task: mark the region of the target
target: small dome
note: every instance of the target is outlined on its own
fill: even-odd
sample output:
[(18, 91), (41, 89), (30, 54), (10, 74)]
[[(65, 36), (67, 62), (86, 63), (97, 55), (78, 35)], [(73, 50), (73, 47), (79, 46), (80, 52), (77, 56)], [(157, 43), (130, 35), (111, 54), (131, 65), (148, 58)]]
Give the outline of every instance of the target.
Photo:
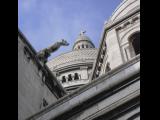
[(82, 40), (84, 40), (91, 41), (89, 37), (85, 35), (79, 35), (76, 40), (76, 42), (78, 42)]
[(84, 35), (85, 31), (84, 31), (80, 33), (75, 42), (73, 46), (73, 50), (83, 49), (90, 48), (95, 48), (94, 44), (92, 42), (88, 36)]

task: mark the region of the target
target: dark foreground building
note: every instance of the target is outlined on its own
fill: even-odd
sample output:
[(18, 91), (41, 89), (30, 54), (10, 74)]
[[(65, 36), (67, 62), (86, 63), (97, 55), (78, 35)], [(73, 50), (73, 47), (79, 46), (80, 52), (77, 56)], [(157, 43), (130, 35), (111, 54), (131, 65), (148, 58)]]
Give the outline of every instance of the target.
[(19, 120), (23, 120), (28, 117), (38, 112), (56, 101), (61, 97), (65, 95), (66, 93), (62, 87), (57, 81), (56, 79), (52, 74), (46, 65), (44, 65), (37, 59), (36, 55), (37, 53), (36, 52), (20, 31), (18, 31), (18, 118)]

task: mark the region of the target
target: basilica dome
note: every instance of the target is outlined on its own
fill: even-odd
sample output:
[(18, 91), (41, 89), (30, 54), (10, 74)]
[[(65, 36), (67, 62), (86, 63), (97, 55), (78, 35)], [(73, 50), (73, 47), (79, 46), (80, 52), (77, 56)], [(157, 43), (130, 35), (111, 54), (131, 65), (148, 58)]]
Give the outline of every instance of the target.
[(92, 42), (89, 37), (84, 34), (85, 32), (86, 31), (82, 31), (77, 38), (73, 46), (73, 50), (83, 49), (88, 48), (95, 48), (94, 44)]
[(80, 87), (81, 86), (90, 82), (89, 79), (91, 75), (92, 68), (97, 55), (97, 50), (91, 40), (88, 36), (84, 35), (85, 32), (81, 32), (75, 41), (75, 42), (73, 46), (72, 51), (65, 53), (62, 54), (49, 61), (48, 61), (47, 65), (50, 69), (56, 76), (59, 81), (65, 89), (69, 92), (70, 92)]
[(50, 69), (53, 70), (59, 70), (65, 67), (69, 68), (70, 65), (71, 67), (78, 64), (84, 64), (88, 63), (93, 62), (94, 59), (96, 58), (97, 50), (96, 48), (91, 48), (93, 49), (87, 48), (89, 49), (84, 49), (72, 51), (62, 54), (56, 57), (48, 62), (47, 65), (49, 65)]

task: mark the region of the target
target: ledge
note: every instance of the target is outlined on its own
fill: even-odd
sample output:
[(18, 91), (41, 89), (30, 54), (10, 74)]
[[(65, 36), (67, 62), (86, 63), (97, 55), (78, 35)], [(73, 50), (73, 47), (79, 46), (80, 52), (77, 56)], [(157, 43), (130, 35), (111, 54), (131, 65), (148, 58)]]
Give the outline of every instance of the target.
[[(44, 115), (44, 117), (50, 118), (58, 116), (63, 113), (64, 113), (69, 110), (74, 108), (74, 107), (99, 94), (103, 91), (104, 91), (108, 90), (124, 81), (129, 80), (127, 79), (139, 73), (140, 71), (140, 65), (139, 67), (140, 60), (140, 56), (137, 56), (132, 60), (124, 64), (104, 75), (96, 79), (92, 82), (90, 84), (86, 85), (85, 86), (66, 96), (62, 98), (58, 101), (47, 108), (34, 115), (27, 119), (28, 120), (38, 119), (40, 117)], [(96, 86), (98, 85), (101, 84), (104, 86), (96, 88), (98, 87)], [(105, 81), (105, 84), (102, 83)], [(127, 74), (125, 74), (126, 72), (127, 70)], [(62, 106), (63, 108), (63, 109), (61, 108)]]
[[(58, 98), (59, 98), (65, 95), (66, 94), (67, 94), (66, 92), (61, 85), (57, 80), (56, 78), (49, 69), (48, 66), (44, 65), (41, 64), (39, 60), (36, 56), (37, 52), (36, 51), (28, 41), (21, 31), (18, 29), (18, 35), (21, 39), (26, 45), (26, 46), (31, 54), (30, 54), (32, 59), (35, 63), (37, 65), (37, 69), (41, 70), (47, 79), (49, 81), (51, 81), (49, 82), (53, 84), (50, 86), (49, 85), (45, 83), (49, 90)], [(52, 89), (51, 86), (54, 86)], [(56, 85), (56, 90), (55, 88)]]

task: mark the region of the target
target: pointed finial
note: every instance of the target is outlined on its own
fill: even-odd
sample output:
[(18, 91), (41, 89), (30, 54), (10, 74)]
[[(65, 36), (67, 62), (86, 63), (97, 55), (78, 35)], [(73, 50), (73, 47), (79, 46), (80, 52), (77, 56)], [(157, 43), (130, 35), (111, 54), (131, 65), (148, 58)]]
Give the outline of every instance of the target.
[(86, 31), (82, 31), (81, 30), (80, 35), (84, 35), (85, 32), (86, 34)]

